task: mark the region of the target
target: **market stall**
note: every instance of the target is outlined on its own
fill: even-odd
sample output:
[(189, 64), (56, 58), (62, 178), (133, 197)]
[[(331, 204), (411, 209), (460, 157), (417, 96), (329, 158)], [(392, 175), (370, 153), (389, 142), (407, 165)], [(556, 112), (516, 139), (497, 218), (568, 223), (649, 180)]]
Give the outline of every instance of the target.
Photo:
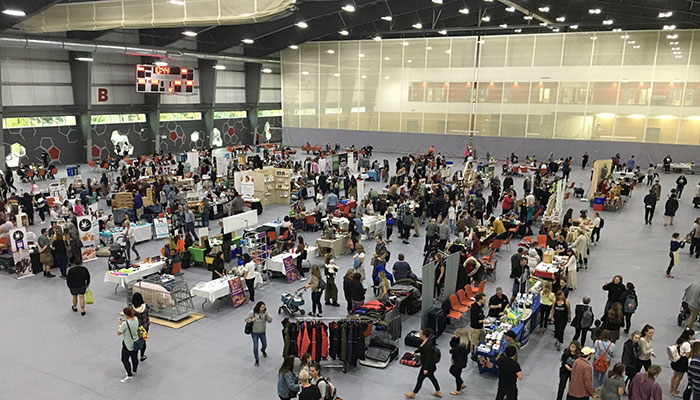
[[(286, 252), (277, 255), (268, 259), (266, 266), (268, 271), (274, 271), (285, 275), (286, 271), (284, 265), (284, 259), (291, 256), (295, 264), (296, 262), (296, 258), (301, 254), (293, 252)], [(307, 254), (317, 250), (317, 247), (310, 246), (306, 247)]]
[(106, 272), (104, 280), (105, 283), (112, 283), (116, 284), (115, 289), (115, 293), (119, 286), (126, 287), (129, 282), (132, 282), (150, 275), (155, 274), (162, 270), (165, 265), (165, 262), (160, 260), (158, 256), (155, 261), (146, 261), (136, 266)]
[[(205, 304), (209, 303), (214, 304), (216, 300), (230, 295), (230, 291), (229, 280), (237, 277), (233, 275), (229, 275), (207, 282), (199, 282), (189, 291), (192, 296), (203, 298), (204, 300), (201, 306), (204, 311)], [(256, 271), (255, 274), (255, 286), (257, 287), (263, 284), (263, 279), (261, 274)], [(248, 288), (244, 286), (244, 291)]]
[(332, 252), (333, 257), (337, 258), (345, 254), (348, 250), (347, 243), (349, 239), (349, 235), (345, 234), (337, 234), (332, 238), (327, 239), (323, 238), (316, 239), (316, 245), (318, 249), (318, 254), (322, 256), (329, 252)]

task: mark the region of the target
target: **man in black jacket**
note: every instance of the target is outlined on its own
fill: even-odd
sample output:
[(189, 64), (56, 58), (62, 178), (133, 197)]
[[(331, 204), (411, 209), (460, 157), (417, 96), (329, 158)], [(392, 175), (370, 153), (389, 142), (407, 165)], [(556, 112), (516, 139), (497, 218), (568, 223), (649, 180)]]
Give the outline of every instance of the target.
[(510, 276), (513, 280), (513, 285), (512, 298), (515, 298), (520, 291), (520, 280), (523, 273), (523, 268), (521, 264), (521, 261), (525, 254), (525, 248), (519, 247), (516, 253), (511, 256), (511, 271)]
[(651, 225), (654, 214), (655, 208), (657, 201), (656, 195), (650, 190), (648, 194), (643, 199), (645, 206), (645, 224)]

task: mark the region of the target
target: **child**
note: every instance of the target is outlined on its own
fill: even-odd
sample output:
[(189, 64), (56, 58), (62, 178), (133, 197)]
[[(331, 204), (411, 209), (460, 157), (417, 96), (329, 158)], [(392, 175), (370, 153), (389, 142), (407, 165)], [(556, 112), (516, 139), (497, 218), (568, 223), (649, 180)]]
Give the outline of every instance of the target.
[(337, 287), (335, 283), (335, 277), (339, 269), (335, 263), (335, 259), (328, 253), (325, 260), (325, 273), (327, 280), (327, 287), (325, 295), (325, 305), (339, 306), (337, 301), (338, 293)]
[(597, 318), (594, 322), (594, 327), (591, 331), (591, 338), (594, 343), (598, 338), (600, 334), (603, 330), (602, 326), (601, 328), (602, 322), (598, 319)]

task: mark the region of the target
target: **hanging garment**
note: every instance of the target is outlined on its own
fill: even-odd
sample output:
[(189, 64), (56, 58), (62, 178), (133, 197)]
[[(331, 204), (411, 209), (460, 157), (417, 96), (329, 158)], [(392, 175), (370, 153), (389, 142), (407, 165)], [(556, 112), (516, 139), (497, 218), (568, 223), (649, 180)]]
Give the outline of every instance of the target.
[(329, 344), (328, 331), (328, 327), (324, 324), (322, 324), (320, 329), (321, 333), (321, 355), (322, 359), (326, 360), (328, 357)]
[(348, 325), (345, 321), (341, 325), (340, 330), (341, 338), (340, 343), (341, 347), (340, 358), (343, 361), (347, 362), (348, 360), (348, 334), (347, 336)]

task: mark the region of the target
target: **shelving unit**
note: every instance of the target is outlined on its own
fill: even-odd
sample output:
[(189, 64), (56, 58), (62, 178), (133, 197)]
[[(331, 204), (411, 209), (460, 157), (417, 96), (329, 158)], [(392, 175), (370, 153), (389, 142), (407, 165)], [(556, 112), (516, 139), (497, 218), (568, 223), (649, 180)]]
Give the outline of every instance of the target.
[(289, 204), (292, 170), (279, 168), (266, 167), (254, 172), (255, 197), (261, 199), (263, 206), (276, 203), (283, 204)]

